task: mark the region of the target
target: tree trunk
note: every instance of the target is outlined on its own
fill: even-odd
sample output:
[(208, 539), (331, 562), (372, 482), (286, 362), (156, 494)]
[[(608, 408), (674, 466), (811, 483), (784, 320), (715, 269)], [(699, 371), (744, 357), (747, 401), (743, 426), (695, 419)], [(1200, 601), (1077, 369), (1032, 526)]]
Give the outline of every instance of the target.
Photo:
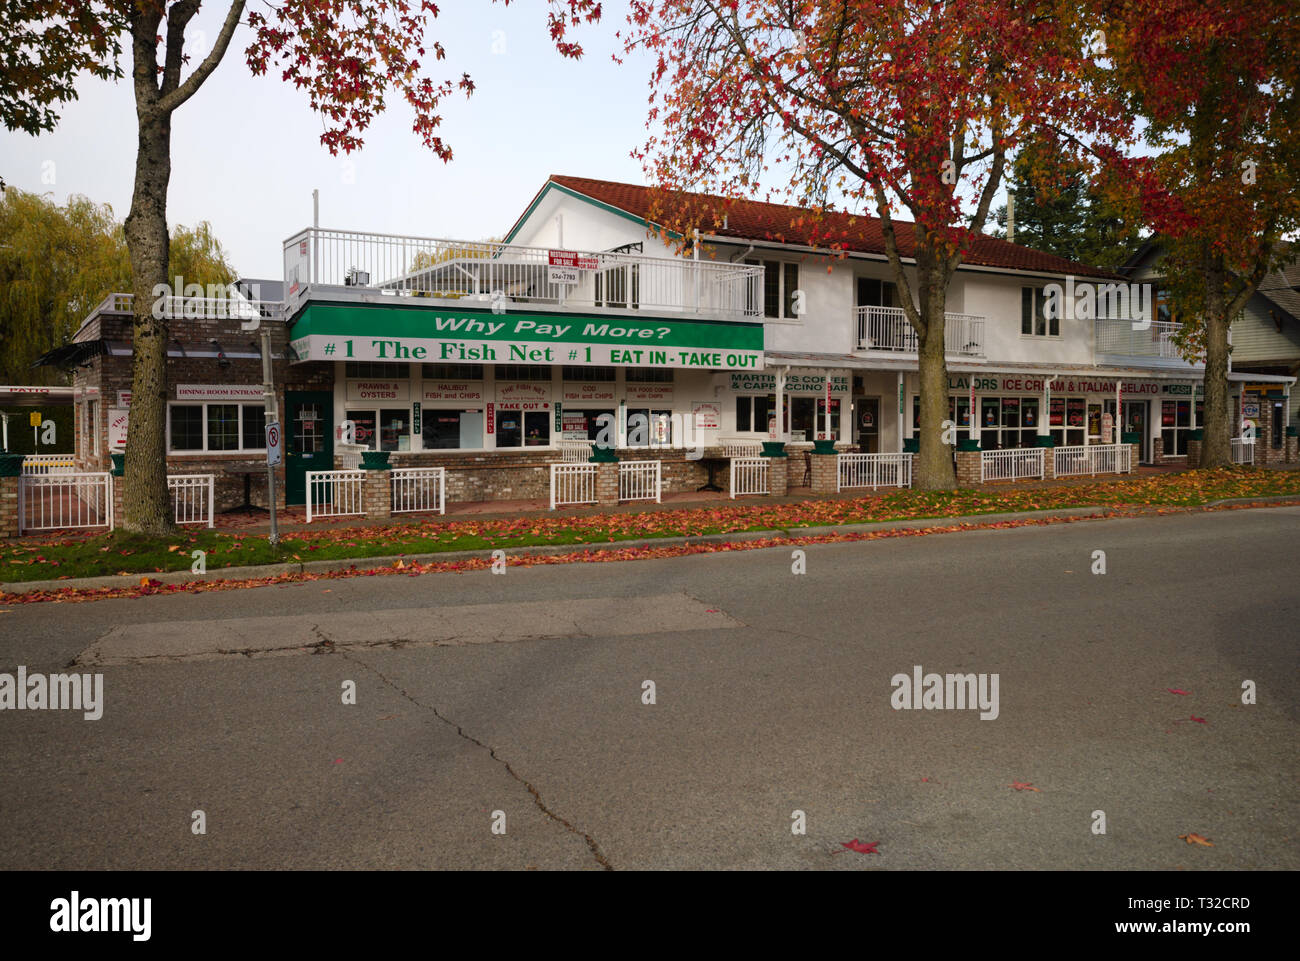
[(1205, 395), (1203, 433), (1200, 467), (1208, 468), (1232, 465), (1228, 370), (1228, 330), (1231, 319), (1227, 315), (1227, 301), (1225, 293), (1226, 271), (1222, 256), (1207, 250), (1203, 254), (1205, 293), (1204, 315), (1206, 356), (1204, 377)]
[(943, 422), (949, 419), (948, 406), (949, 388), (945, 357), (945, 314), (947, 281), (941, 255), (918, 244), (917, 267), (919, 310), (925, 329), (918, 332), (918, 352), (920, 419), (919, 443), (913, 480), (914, 488), (922, 490), (949, 490), (957, 487), (951, 446), (944, 443)]
[(155, 286), (168, 284), (169, 248), (166, 203), (170, 174), (170, 114), (139, 120), (138, 147), (133, 198), (124, 231), (132, 269), (134, 302), (132, 395), (126, 446), (122, 528), (154, 535), (165, 535), (175, 530), (166, 478), (166, 422), (168, 391), (166, 361), (170, 325), (160, 302), (155, 310)]

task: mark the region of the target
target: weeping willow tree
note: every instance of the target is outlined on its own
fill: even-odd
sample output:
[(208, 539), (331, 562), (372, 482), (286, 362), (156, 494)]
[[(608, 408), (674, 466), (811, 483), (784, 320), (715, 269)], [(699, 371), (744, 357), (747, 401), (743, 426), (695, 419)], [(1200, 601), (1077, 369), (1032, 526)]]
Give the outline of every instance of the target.
[[(0, 383), (45, 385), (65, 381), (67, 376), (50, 367), (32, 368), (33, 361), (43, 353), (69, 342), (85, 317), (108, 293), (131, 291), (131, 273), (123, 226), (115, 217), (111, 207), (74, 194), (63, 207), (45, 197), (9, 188), (0, 195), (0, 345)], [(174, 272), (197, 284), (229, 284), (236, 278), (225, 251), (207, 222), (192, 229), (180, 225), (172, 230), (171, 257)]]

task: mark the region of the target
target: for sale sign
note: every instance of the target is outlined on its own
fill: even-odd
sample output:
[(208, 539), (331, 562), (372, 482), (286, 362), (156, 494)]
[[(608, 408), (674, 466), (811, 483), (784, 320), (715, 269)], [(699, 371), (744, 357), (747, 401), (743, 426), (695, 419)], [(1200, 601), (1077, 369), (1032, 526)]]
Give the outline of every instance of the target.
[(594, 256), (584, 256), (572, 251), (558, 250), (548, 250), (548, 267), (554, 267), (569, 268), (575, 271), (584, 270), (596, 270), (599, 266), (599, 258)]

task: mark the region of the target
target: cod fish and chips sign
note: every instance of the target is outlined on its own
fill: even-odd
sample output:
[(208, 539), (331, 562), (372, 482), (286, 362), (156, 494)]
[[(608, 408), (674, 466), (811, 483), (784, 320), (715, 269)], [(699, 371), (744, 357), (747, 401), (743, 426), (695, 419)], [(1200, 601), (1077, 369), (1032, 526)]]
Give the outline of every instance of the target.
[(292, 327), (291, 344), (300, 361), (344, 360), (383, 362), (563, 364), (573, 366), (645, 366), (728, 370), (755, 370), (763, 368), (763, 330), (761, 324), (677, 319), (512, 313), (502, 314), (473, 310), (449, 312), (442, 308), (393, 307), (378, 305), (309, 304)]

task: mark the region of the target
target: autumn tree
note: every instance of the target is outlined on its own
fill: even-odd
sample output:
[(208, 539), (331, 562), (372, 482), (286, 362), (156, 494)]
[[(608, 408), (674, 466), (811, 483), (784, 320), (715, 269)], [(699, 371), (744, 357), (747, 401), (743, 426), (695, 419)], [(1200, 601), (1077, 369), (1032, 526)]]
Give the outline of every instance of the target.
[[(123, 226), (111, 208), (74, 195), (62, 207), (47, 197), (10, 188), (0, 198), (0, 344), (0, 383), (53, 383), (60, 373), (50, 367), (31, 368), (37, 356), (68, 342), (87, 315), (108, 293), (130, 289), (131, 273)], [(176, 274), (201, 285), (229, 285), (237, 278), (225, 251), (208, 223), (202, 222), (193, 228), (174, 227), (169, 242), (171, 265)]]
[[(957, 481), (939, 428), (947, 416), (948, 383), (944, 349), (946, 289), (970, 245), (985, 227), (1009, 157), (1030, 136), (1069, 144), (1099, 134), (1113, 122), (1102, 101), (1083, 95), (1095, 67), (1080, 6), (1056, 0), (648, 0), (631, 0), (629, 48), (647, 48), (657, 59), (652, 81), (649, 138), (641, 155), (651, 178), (671, 191), (701, 190), (735, 198), (752, 194), (761, 182), (779, 181), (778, 193), (815, 211), (833, 202), (880, 218), (886, 253), (907, 319), (918, 334), (922, 424), (915, 484), (924, 489), (952, 488)], [(828, 232), (821, 240), (832, 250), (843, 243)], [(911, 223), (895, 219), (901, 209), (910, 214)]]
[[(137, 119), (137, 154), (132, 202), (125, 224), (134, 298), (132, 398), (125, 459), (124, 528), (160, 534), (172, 529), (165, 469), (166, 361), (169, 321), (154, 305), (154, 288), (169, 285), (169, 252), (166, 201), (171, 169), (171, 126), (173, 117), (225, 59), (241, 23), (249, 33), (242, 57), (253, 74), (273, 73), (303, 91), (325, 126), (320, 142), (332, 153), (360, 148), (364, 132), (395, 95), (413, 111), (413, 132), (443, 161), (452, 159), (452, 149), (440, 134), (442, 100), (457, 92), (471, 94), (474, 86), (468, 75), (437, 79), (426, 74), (426, 62), (443, 60), (446, 51), (430, 34), (439, 9), (431, 0), (280, 0), (253, 3), (225, 0), (210, 4), (225, 12), (213, 46), (193, 63), (186, 33), (205, 2), (197, 0), (12, 0), (0, 30), (0, 55), (6, 68), (0, 87), (0, 123), (32, 133), (55, 126), (58, 105), (75, 96), (78, 77), (83, 70), (101, 78), (120, 76), (117, 53), (127, 51)], [(548, 0), (548, 30), (560, 54), (581, 57), (581, 47), (565, 39), (570, 25), (600, 18), (597, 0)]]
[(1300, 23), (1293, 0), (1226, 0), (1210, 5), (1194, 0), (1118, 0), (1107, 4), (1105, 26), (1115, 83), (1145, 122), (1145, 137), (1154, 155), (1116, 159), (1110, 169), (1135, 187), (1144, 214), (1158, 231), (1165, 254), (1162, 267), (1182, 327), (1177, 335), (1188, 358), (1205, 351), (1205, 400), (1201, 467), (1232, 464), (1228, 330), (1266, 275), (1295, 257), (1295, 250), (1278, 241), (1300, 227), (1300, 99)]

